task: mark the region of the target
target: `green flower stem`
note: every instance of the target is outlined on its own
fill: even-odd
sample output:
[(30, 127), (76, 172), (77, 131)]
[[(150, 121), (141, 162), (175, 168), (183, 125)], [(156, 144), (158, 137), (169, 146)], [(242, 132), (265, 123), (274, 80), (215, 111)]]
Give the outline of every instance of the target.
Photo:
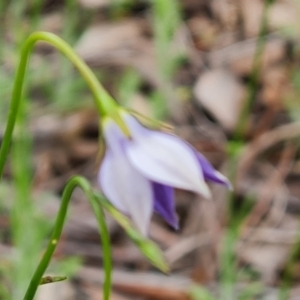
[(91, 204), (97, 219), (99, 229), (101, 230), (101, 236), (103, 256), (103, 261), (105, 273), (105, 279), (103, 287), (103, 300), (109, 300), (110, 296), (111, 289), (112, 265), (111, 246), (110, 241), (110, 237), (108, 229), (106, 225), (103, 209), (101, 205), (99, 205), (98, 198), (97, 198), (94, 193), (93, 195), (90, 199)]
[(63, 192), (61, 204), (59, 211), (57, 215), (53, 231), (46, 250), (30, 282), (29, 286), (23, 299), (26, 300), (32, 300), (41, 281), (41, 279), (49, 264), (58, 242), (60, 238), (66, 217), (68, 207), (73, 191), (76, 187), (80, 187), (84, 192), (89, 200), (96, 216), (99, 228), (101, 234), (103, 254), (105, 274), (105, 279), (103, 293), (103, 300), (109, 300), (111, 287), (111, 274), (112, 270), (111, 255), (110, 239), (107, 227), (105, 221), (103, 211), (88, 181), (84, 178), (79, 176), (75, 176), (68, 181)]
[(7, 123), (0, 151), (0, 179), (1, 179), (13, 132), (21, 101), (25, 75), (30, 55), (35, 44), (39, 41), (43, 41), (48, 43), (56, 48), (70, 60), (75, 66), (86, 81), (93, 94), (96, 106), (100, 115), (103, 116), (108, 115), (114, 119), (128, 137), (130, 135), (129, 130), (119, 115), (118, 110), (118, 105), (102, 86), (94, 74), (86, 64), (74, 51), (67, 43), (57, 36), (51, 33), (45, 32), (36, 32), (31, 34), (24, 43), (21, 51), (20, 60), (15, 79), (13, 88), (12, 97)]

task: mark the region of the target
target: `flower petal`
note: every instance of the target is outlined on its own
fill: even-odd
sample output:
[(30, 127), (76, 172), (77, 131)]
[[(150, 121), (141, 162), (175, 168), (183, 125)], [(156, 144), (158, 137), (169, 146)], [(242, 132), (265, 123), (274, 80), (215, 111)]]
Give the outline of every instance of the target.
[(174, 190), (172, 187), (164, 185), (154, 182), (152, 182), (152, 186), (154, 193), (154, 210), (159, 214), (165, 219), (167, 223), (175, 229), (178, 229), (178, 220), (175, 208), (174, 195)]
[(98, 175), (98, 181), (106, 197), (121, 211), (128, 214), (141, 232), (142, 234), (146, 235), (147, 233), (153, 209), (153, 194), (151, 182), (132, 166), (130, 162), (127, 158), (123, 149), (124, 145), (127, 141), (120, 130), (115, 123), (111, 122), (105, 126), (105, 136), (107, 144), (107, 148), (105, 156)]
[(197, 152), (197, 155), (198, 161), (200, 164), (202, 168), (204, 176), (205, 179), (211, 181), (225, 185), (228, 189), (232, 189), (232, 186), (228, 179), (226, 177), (216, 170), (214, 168), (210, 163), (201, 153)]
[(130, 161), (140, 172), (153, 181), (166, 185), (193, 191), (201, 194), (205, 197), (210, 197), (210, 192), (204, 180), (203, 174), (196, 155), (191, 147), (179, 138), (170, 134), (149, 130), (145, 128), (134, 118), (127, 113), (124, 117), (132, 135), (132, 139), (126, 146), (125, 150)]

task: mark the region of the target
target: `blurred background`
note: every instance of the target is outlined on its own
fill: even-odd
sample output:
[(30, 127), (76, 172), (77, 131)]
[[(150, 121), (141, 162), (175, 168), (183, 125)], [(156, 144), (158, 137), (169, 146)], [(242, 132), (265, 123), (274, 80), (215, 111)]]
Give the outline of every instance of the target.
[[(2, 139), (8, 112), (13, 82), (22, 43), (31, 32), (38, 30), (50, 31), (65, 39), (88, 64), (108, 91), (124, 106), (144, 115), (171, 124), (174, 132), (189, 142), (209, 159), (212, 164), (232, 181), (235, 189), (232, 193), (217, 185), (211, 185), (213, 196), (210, 201), (181, 190), (176, 191), (176, 206), (180, 221), (180, 231), (174, 231), (160, 218), (154, 215), (149, 235), (164, 251), (172, 272), (168, 277), (152, 267), (109, 215), (107, 219), (113, 246), (114, 275), (112, 300), (146, 299), (184, 300), (241, 299), (300, 299), (300, 246), (299, 242), (300, 184), (299, 138), (300, 134), (300, 17), (300, 0), (105, 0), (27, 0), (1, 0), (0, 5), (0, 131)], [(97, 189), (96, 176), (99, 163), (98, 118), (90, 91), (70, 62), (48, 44), (38, 42), (32, 55), (27, 74), (23, 110), (11, 150), (4, 177), (0, 185), (0, 300), (22, 299), (29, 281), (49, 237), (65, 183), (74, 174), (84, 175)], [(68, 281), (41, 286), (36, 299), (80, 300), (101, 299), (103, 276), (102, 254), (96, 220), (83, 193), (76, 191), (71, 202), (69, 217), (61, 240), (47, 274), (68, 275)]]

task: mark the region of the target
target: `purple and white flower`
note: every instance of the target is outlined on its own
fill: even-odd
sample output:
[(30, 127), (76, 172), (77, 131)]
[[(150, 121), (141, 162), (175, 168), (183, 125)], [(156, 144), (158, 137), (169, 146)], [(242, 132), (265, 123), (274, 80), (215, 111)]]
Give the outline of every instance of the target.
[(174, 194), (174, 188), (188, 190), (200, 194), (206, 198), (210, 198), (210, 191), (205, 181), (206, 180), (225, 185), (230, 189), (230, 184), (227, 178), (214, 169), (206, 159), (191, 146), (181, 139), (174, 135), (149, 129), (143, 126), (129, 113), (121, 112), (121, 117), (128, 128), (131, 136), (127, 137), (113, 119), (108, 117), (103, 122), (103, 128), (106, 145), (106, 152), (98, 174), (98, 181), (104, 194), (117, 209), (131, 217), (138, 229), (146, 236), (153, 211), (161, 215), (171, 226), (178, 229), (178, 221), (175, 209)]

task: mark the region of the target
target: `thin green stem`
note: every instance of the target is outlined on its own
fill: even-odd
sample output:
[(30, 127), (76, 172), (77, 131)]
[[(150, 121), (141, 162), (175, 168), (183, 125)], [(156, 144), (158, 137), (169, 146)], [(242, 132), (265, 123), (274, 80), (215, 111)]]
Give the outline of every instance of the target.
[(253, 61), (252, 69), (249, 80), (248, 84), (247, 93), (244, 105), (240, 114), (239, 118), (234, 134), (234, 140), (239, 140), (243, 139), (247, 124), (248, 120), (247, 116), (248, 116), (249, 112), (253, 105), (257, 91), (259, 80), (259, 76), (261, 69), (261, 63), (263, 51), (266, 43), (267, 37), (268, 17), (268, 13), (270, 8), (274, 1), (275, 0), (265, 0), (262, 15), (260, 22), (260, 28)]
[(111, 289), (111, 280), (112, 266), (111, 247), (108, 229), (105, 221), (103, 209), (101, 205), (98, 200), (97, 196), (93, 195), (92, 199), (91, 204), (93, 208), (95, 216), (96, 216), (99, 228), (101, 228), (101, 239), (102, 243), (103, 261), (105, 273), (105, 279), (103, 287), (103, 293), (104, 297), (103, 298), (104, 300), (108, 300), (110, 295)]
[(73, 192), (76, 187), (80, 187), (84, 192), (90, 202), (96, 216), (101, 236), (102, 241), (105, 275), (105, 279), (103, 293), (103, 300), (109, 300), (111, 285), (111, 274), (112, 270), (111, 255), (110, 239), (103, 212), (95, 195), (88, 181), (84, 178), (79, 176), (75, 176), (68, 181), (63, 192), (62, 199), (59, 211), (57, 215), (53, 231), (49, 242), (45, 252), (30, 282), (29, 286), (23, 299), (26, 300), (32, 300), (41, 281), (41, 279), (49, 264), (61, 235), (65, 221), (67, 212), (67, 209)]
[(85, 63), (74, 51), (67, 43), (54, 34), (46, 32), (36, 32), (31, 34), (24, 43), (21, 51), (20, 60), (13, 87), (12, 98), (6, 127), (0, 150), (0, 179), (1, 179), (13, 132), (21, 101), (25, 75), (30, 55), (35, 44), (39, 41), (47, 42), (56, 48), (72, 62), (86, 81), (93, 94), (96, 106), (100, 115), (111, 115), (121, 127), (127, 135), (130, 135), (126, 126), (117, 113), (117, 105), (113, 99), (105, 90), (99, 82), (95, 75)]

